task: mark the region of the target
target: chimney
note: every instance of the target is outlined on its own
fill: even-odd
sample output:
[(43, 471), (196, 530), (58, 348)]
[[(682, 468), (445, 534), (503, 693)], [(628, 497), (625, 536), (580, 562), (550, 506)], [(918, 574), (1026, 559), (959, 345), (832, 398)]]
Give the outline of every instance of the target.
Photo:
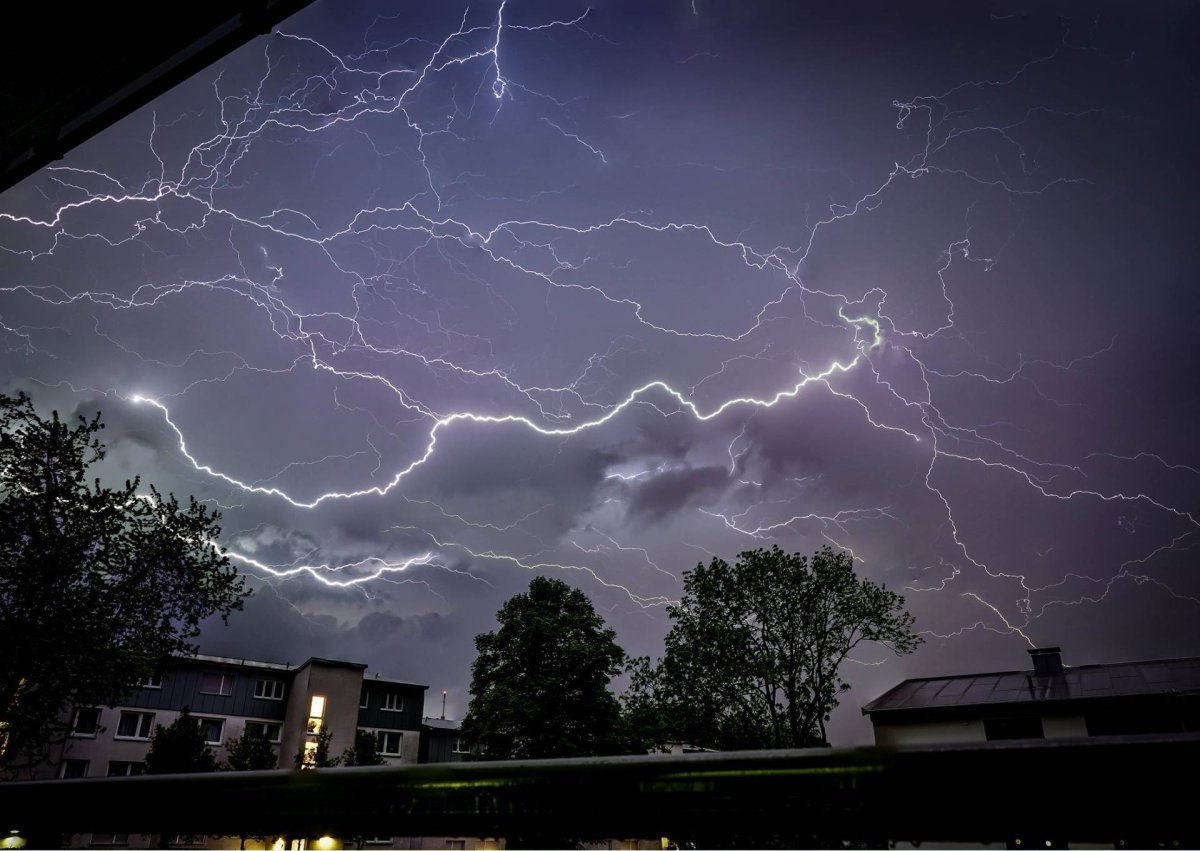
[(1035, 676), (1049, 676), (1062, 674), (1064, 670), (1061, 655), (1061, 648), (1057, 647), (1029, 649), (1029, 652), (1033, 660)]

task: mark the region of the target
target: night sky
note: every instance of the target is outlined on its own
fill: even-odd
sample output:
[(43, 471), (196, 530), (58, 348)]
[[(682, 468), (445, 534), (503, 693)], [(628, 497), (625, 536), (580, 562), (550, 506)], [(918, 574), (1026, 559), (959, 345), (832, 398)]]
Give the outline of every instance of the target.
[(311, 655), (365, 661), (381, 675), (430, 684), (429, 715), (448, 687), (450, 716), (464, 713), (475, 634), (493, 627), (495, 610), (535, 575), (557, 576), (588, 593), (630, 654), (658, 656), (682, 573), (701, 560), (774, 544), (805, 553), (827, 544), (852, 551), (861, 574), (904, 592), (927, 644), (901, 661), (879, 646), (861, 648), (845, 671), (853, 684), (831, 726), (835, 745), (870, 740), (857, 708), (906, 676), (1026, 668), (1028, 646), (1062, 645), (1067, 664), (1200, 654), (1200, 451), (1196, 340), (1200, 123), (1196, 111), (1200, 21), (1195, 3), (590, 2), (338, 2), (318, 2), (0, 197), (0, 387), (65, 413), (103, 411), (110, 478), (134, 476), (223, 510), (222, 543), (258, 589), (245, 613), (202, 633), (202, 652), (297, 663)]

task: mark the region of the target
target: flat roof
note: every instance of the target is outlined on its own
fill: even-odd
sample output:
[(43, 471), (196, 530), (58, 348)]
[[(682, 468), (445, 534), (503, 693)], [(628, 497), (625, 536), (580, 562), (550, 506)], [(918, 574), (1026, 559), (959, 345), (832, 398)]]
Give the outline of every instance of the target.
[(192, 654), (188, 655), (180, 655), (173, 657), (183, 661), (194, 661), (206, 664), (217, 664), (277, 671), (293, 672), (299, 667), (288, 664), (202, 654)]
[(862, 707), (862, 714), (867, 715), (900, 710), (932, 709), (1048, 701), (1176, 694), (1200, 694), (1200, 656), (1185, 658), (1065, 667), (1064, 673), (1040, 676), (1031, 671), (1014, 671), (907, 679)]

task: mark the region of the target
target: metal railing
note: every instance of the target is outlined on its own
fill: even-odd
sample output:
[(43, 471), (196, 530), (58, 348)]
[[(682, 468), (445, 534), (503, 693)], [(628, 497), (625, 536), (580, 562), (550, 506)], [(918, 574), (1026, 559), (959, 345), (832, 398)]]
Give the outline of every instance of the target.
[(315, 837), (468, 835), (511, 838), (513, 844), (574, 838), (666, 837), (699, 847), (830, 846), (845, 842), (882, 846), (893, 841), (1005, 842), (1027, 848), (1057, 847), (1068, 841), (1151, 847), (1197, 847), (1200, 836), (1193, 771), (1200, 757), (1200, 735), (1008, 742), (914, 748), (854, 748), (497, 762), (470, 762), (390, 767), (175, 775), (0, 783), (0, 829), (38, 838), (85, 832)]

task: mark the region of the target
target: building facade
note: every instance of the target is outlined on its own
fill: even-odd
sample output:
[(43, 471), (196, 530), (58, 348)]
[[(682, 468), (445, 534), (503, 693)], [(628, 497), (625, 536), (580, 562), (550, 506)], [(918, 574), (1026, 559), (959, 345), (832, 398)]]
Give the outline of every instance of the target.
[(112, 707), (82, 707), (74, 710), (73, 729), (50, 764), (40, 770), (41, 777), (123, 776), (140, 773), (156, 726), (169, 726), (186, 707), (205, 732), (205, 739), (220, 764), (228, 758), (224, 743), (247, 732), (267, 738), (274, 745), (280, 769), (297, 768), (310, 761), (322, 734), (328, 737), (329, 755), (336, 756), (354, 745), (359, 730), (375, 735), (379, 752), (391, 764), (417, 763), (426, 686), (365, 676), (366, 664), (313, 658), (297, 666), (201, 655), (174, 658), (162, 676), (143, 683), (120, 704)]
[(1030, 650), (1034, 670), (971, 674), (906, 680), (862, 708), (873, 724), (876, 745), (916, 745), (1022, 739), (1078, 738), (1117, 735), (1166, 734), (1200, 731), (1200, 657), (1067, 667), (1063, 663), (1059, 647)]

